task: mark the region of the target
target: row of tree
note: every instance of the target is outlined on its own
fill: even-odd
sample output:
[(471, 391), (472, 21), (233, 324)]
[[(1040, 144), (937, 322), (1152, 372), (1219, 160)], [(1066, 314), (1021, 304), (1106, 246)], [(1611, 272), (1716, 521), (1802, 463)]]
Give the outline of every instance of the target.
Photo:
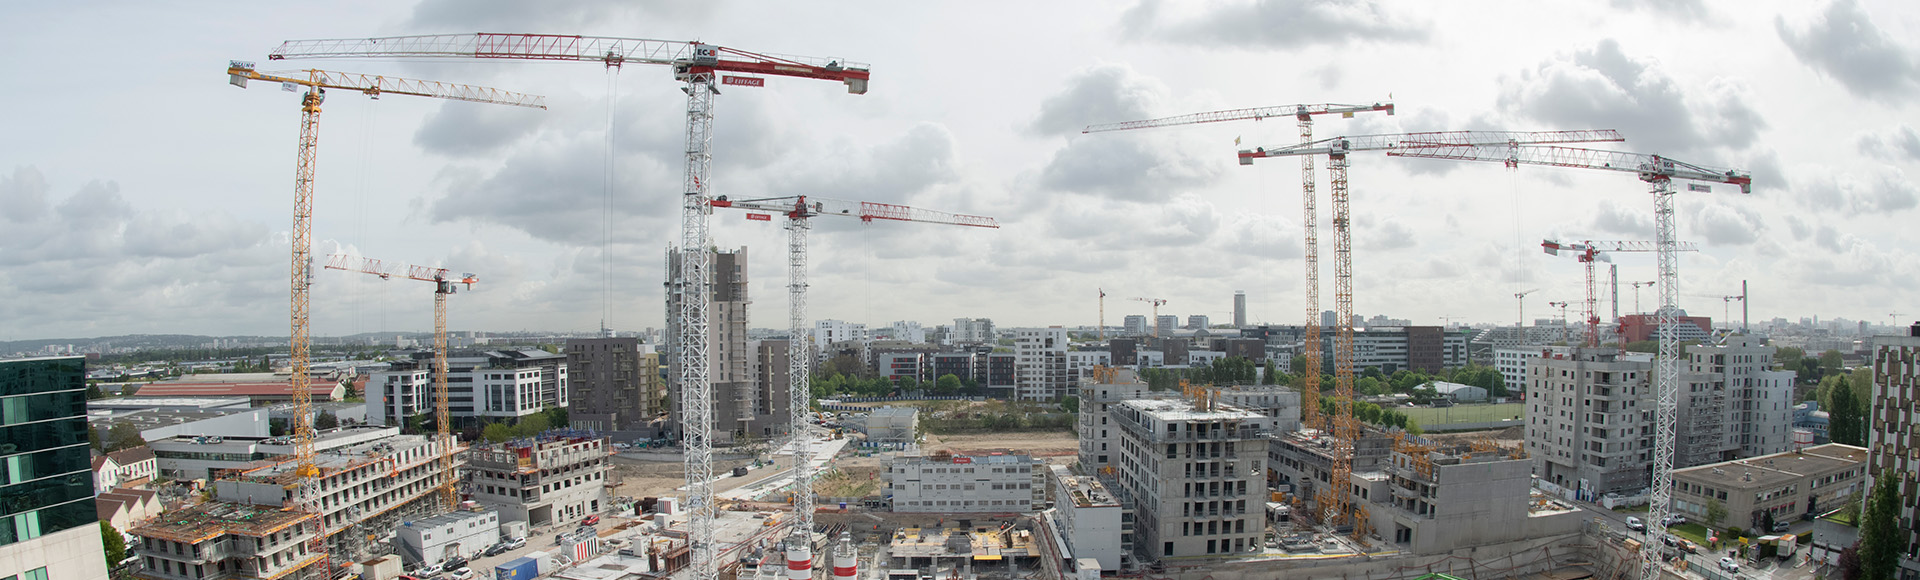
[[(1355, 401), (1352, 408), (1354, 418), (1363, 422), (1384, 428), (1391, 427), (1405, 429), (1409, 434), (1418, 435), (1423, 432), (1415, 420), (1403, 413), (1392, 409), (1382, 408), (1375, 404), (1362, 401)], [(1336, 412), (1336, 403), (1332, 396), (1322, 396), (1320, 403), (1322, 417), (1333, 417)]]

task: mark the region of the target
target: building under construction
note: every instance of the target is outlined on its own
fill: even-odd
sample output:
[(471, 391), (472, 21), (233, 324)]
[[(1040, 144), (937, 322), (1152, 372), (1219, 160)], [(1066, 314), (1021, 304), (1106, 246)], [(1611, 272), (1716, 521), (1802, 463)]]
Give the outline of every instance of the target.
[[(349, 563), (386, 550), (385, 536), (402, 522), (446, 512), (448, 505), (437, 493), (447, 473), (441, 459), (452, 452), (457, 466), (465, 462), (458, 443), (451, 449), (427, 436), (399, 435), (321, 451), (313, 457), (320, 474), (312, 480), (316, 490), (308, 512), (298, 511), (294, 459), (283, 457), (215, 474), (213, 501), (169, 512), (147, 525), (130, 530), (155, 557), (173, 557), (174, 569), (156, 560), (142, 573), (156, 579), (239, 578), (280, 579), (319, 559), (324, 541), (324, 555), (339, 563)], [(262, 551), (274, 545), (287, 545), (290, 537), (301, 537), (299, 551)], [(198, 544), (216, 546), (195, 551)], [(189, 563), (204, 567), (192, 572)]]

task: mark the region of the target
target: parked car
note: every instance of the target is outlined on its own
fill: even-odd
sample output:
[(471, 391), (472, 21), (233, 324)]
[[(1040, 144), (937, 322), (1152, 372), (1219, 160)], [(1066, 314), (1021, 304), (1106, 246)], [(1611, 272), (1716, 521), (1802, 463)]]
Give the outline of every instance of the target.
[(582, 521), (582, 525), (589, 526), (597, 525), (601, 519), (598, 513), (587, 517)]
[(463, 567), (452, 572), (451, 577), (454, 580), (472, 580), (476, 577), (476, 573), (471, 568)]
[(1646, 531), (1646, 524), (1639, 518), (1634, 516), (1630, 516), (1626, 520), (1625, 526), (1631, 530)]
[(1736, 573), (1739, 571), (1739, 564), (1733, 557), (1722, 557), (1719, 561), (1719, 567), (1727, 572)]
[(468, 560), (466, 558), (456, 557), (446, 561), (440, 571), (445, 572), (449, 572), (463, 568), (468, 564)]
[(510, 550), (506, 543), (502, 542), (503, 543), (497, 543), (487, 548), (482, 554), (489, 557), (498, 555), (506, 552)]
[(1667, 516), (1665, 525), (1669, 527), (1686, 524), (1687, 522), (1685, 515), (1676, 514)]
[(1776, 534), (1788, 532), (1790, 528), (1790, 523), (1786, 521), (1776, 521), (1772, 527), (1771, 532)]
[(512, 550), (522, 548), (527, 545), (527, 541), (525, 537), (516, 536), (505, 540), (501, 545), (505, 545), (507, 550)]

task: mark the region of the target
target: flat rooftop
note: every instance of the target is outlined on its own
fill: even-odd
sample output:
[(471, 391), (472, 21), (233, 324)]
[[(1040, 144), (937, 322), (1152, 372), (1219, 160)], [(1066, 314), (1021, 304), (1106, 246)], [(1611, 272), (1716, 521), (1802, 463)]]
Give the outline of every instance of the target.
[(1073, 475), (1065, 466), (1055, 465), (1050, 468), (1077, 508), (1105, 507), (1119, 507), (1119, 502), (1103, 483), (1092, 477)]
[(221, 502), (207, 502), (165, 512), (132, 529), (133, 534), (192, 544), (215, 538), (227, 533), (259, 537), (278, 532), (318, 515), (283, 508)]
[[(317, 448), (314, 457), (315, 466), (319, 468), (323, 477), (383, 460), (389, 456), (429, 445), (430, 441), (425, 435), (394, 435), (321, 450)], [(234, 479), (258, 483), (288, 484), (293, 482), (294, 462), (288, 459), (248, 470)], [(463, 450), (456, 446), (455, 453)]]
[(1775, 487), (1813, 477), (1846, 470), (1864, 464), (1867, 458), (1867, 450), (1860, 447), (1831, 443), (1807, 448), (1798, 452), (1788, 452), (1742, 459), (1675, 470), (1674, 477), (1692, 478), (1721, 487), (1740, 489), (1755, 489)]
[(141, 396), (136, 394), (130, 396), (106, 398), (88, 401), (87, 406), (91, 409), (189, 408), (194, 409), (209, 409), (235, 407), (245, 408), (250, 406), (250, 399), (246, 397), (185, 397), (163, 396)]
[(1267, 416), (1224, 404), (1215, 404), (1212, 410), (1196, 408), (1193, 402), (1185, 399), (1132, 399), (1122, 403), (1165, 421), (1220, 420), (1252, 420), (1265, 419)]

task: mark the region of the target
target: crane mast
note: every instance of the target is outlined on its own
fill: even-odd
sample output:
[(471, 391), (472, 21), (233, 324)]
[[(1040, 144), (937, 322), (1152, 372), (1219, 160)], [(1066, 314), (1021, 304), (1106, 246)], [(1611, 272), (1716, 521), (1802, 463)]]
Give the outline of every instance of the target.
[[(810, 367), (811, 351), (801, 337), (807, 333), (806, 317), (808, 298), (808, 240), (811, 218), (824, 215), (856, 218), (869, 223), (875, 220), (900, 221), (989, 228), (999, 228), (995, 218), (933, 211), (892, 204), (857, 202), (802, 196), (730, 201), (723, 196), (707, 202), (709, 206), (782, 214), (787, 218), (790, 340), (789, 344), (790, 434), (794, 457), (793, 477), (794, 481), (793, 501), (796, 518), (787, 546), (789, 566), (811, 566), (811, 546), (814, 512), (811, 484), (813, 480), (812, 454), (806, 431), (811, 400)], [(769, 214), (748, 214), (751, 220), (770, 220)]]
[[(1543, 240), (1542, 247), (1545, 253), (1558, 256), (1564, 250), (1584, 265), (1586, 287), (1585, 318), (1586, 324), (1584, 345), (1588, 348), (1597, 348), (1599, 344), (1599, 320), (1597, 304), (1595, 261), (1605, 261), (1611, 263), (1610, 252), (1658, 252), (1657, 242), (1633, 241), (1587, 241), (1563, 244), (1552, 240)], [(1697, 247), (1692, 242), (1681, 242), (1676, 245), (1678, 251), (1696, 251)], [(1617, 277), (1614, 279), (1614, 319), (1618, 321)]]
[[(1678, 250), (1673, 202), (1673, 179), (1736, 185), (1743, 194), (1751, 192), (1751, 175), (1745, 171), (1705, 167), (1657, 155), (1551, 146), (1494, 148), (1466, 146), (1419, 146), (1388, 152), (1393, 156), (1500, 162), (1512, 167), (1524, 164), (1630, 172), (1646, 183), (1653, 198), (1656, 224), (1657, 290), (1660, 303), (1655, 315), (1658, 326), (1658, 352), (1654, 363), (1656, 406), (1654, 457), (1650, 493), (1650, 535), (1663, 535), (1670, 510), (1679, 382), (1679, 347), (1677, 335)], [(1650, 537), (1640, 550), (1642, 580), (1660, 579), (1660, 544)], [(1711, 186), (1695, 183), (1688, 186), (1689, 191), (1710, 192)]]
[[(1314, 156), (1301, 156), (1303, 254), (1305, 275), (1303, 279), (1305, 317), (1301, 353), (1304, 360), (1302, 395), (1303, 425), (1317, 430), (1325, 430), (1318, 405), (1322, 364), (1321, 358), (1320, 281), (1317, 198)], [(1242, 120), (1263, 120), (1269, 117), (1294, 116), (1297, 122), (1301, 145), (1312, 143), (1314, 116), (1336, 114), (1348, 119), (1362, 112), (1383, 111), (1389, 115), (1395, 114), (1394, 103), (1387, 102), (1368, 105), (1306, 104), (1236, 109), (1145, 120), (1089, 126), (1082, 133), (1088, 133)]]
[(628, 63), (669, 66), (687, 96), (686, 158), (678, 255), (679, 279), (667, 281), (679, 298), (677, 348), (682, 408), (692, 573), (694, 580), (716, 579), (718, 550), (713, 533), (714, 503), (712, 485), (712, 398), (707, 339), (711, 276), (710, 237), (708, 229), (712, 129), (715, 83), (762, 87), (764, 79), (716, 75), (728, 72), (840, 81), (852, 95), (867, 93), (869, 65), (838, 59), (765, 54), (697, 42), (571, 35), (479, 33), (288, 41), (272, 52), (270, 59), (305, 58), (387, 58), (402, 57), (593, 62), (616, 68)]
[(1159, 306), (1167, 303), (1167, 300), (1156, 298), (1146, 298), (1136, 297), (1131, 299), (1137, 301), (1146, 302), (1152, 305), (1153, 320), (1149, 324), (1151, 337), (1158, 339), (1158, 322), (1159, 318), (1158, 311)]
[[(1365, 535), (1365, 507), (1353, 502), (1350, 493), (1353, 446), (1360, 429), (1352, 415), (1353, 367), (1354, 346), (1350, 200), (1348, 176), (1348, 154), (1361, 151), (1386, 151), (1404, 147), (1422, 147), (1447, 145), (1514, 146), (1521, 144), (1608, 141), (1624, 140), (1615, 130), (1580, 130), (1576, 131), (1523, 132), (1503, 131), (1458, 131), (1342, 136), (1271, 148), (1261, 147), (1237, 152), (1240, 165), (1251, 165), (1255, 159), (1289, 156), (1327, 155), (1335, 250), (1335, 336), (1333, 348), (1335, 372), (1335, 416), (1332, 420), (1334, 455), (1329, 486), (1317, 498), (1324, 525), (1335, 526), (1343, 522), (1353, 522), (1354, 536)], [(1318, 402), (1305, 400), (1302, 405), (1313, 406)], [(1308, 369), (1310, 377), (1318, 369)]]
[[(316, 510), (311, 504), (318, 496), (319, 468), (315, 465), (311, 419), (310, 294), (314, 271), (311, 240), (319, 116), (327, 89), (357, 91), (376, 99), (386, 93), (545, 109), (543, 97), (483, 87), (403, 78), (309, 69), (297, 76), (257, 72), (252, 62), (230, 61), (227, 71), (230, 84), (244, 89), (254, 80), (280, 83), (286, 90), (307, 87), (301, 99), (301, 117), (294, 184), (293, 221), (290, 233), (291, 256), (290, 287), (290, 386), (295, 407), (291, 423), (295, 445), (295, 502), (304, 510)], [(316, 534), (309, 551), (325, 553), (325, 533)], [(450, 463), (451, 447), (442, 450)], [(314, 518), (314, 526), (321, 526), (321, 518)]]

